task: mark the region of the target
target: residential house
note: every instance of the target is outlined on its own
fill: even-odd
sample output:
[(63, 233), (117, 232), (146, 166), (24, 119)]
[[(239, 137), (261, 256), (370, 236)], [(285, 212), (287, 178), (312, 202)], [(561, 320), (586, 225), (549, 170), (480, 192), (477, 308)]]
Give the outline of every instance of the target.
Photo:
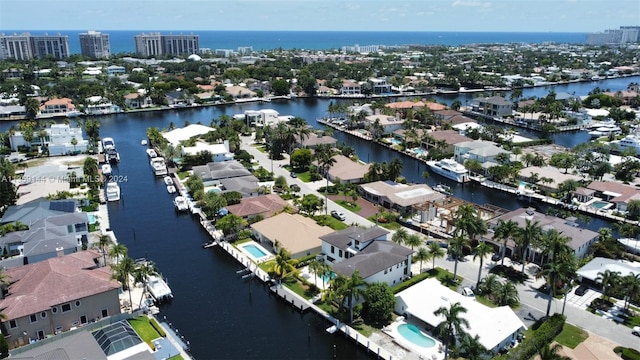
[(440, 121), (441, 122), (446, 122), (450, 119), (457, 116), (462, 116), (462, 113), (458, 111), (451, 109), (443, 109), (445, 110), (434, 111), (433, 113), (434, 117)]
[(55, 200), (49, 200), (45, 198), (41, 198), (31, 202), (20, 205), (9, 206), (0, 220), (0, 225), (11, 223), (19, 222), (23, 224), (30, 224), (38, 220), (53, 216), (76, 212), (79, 211), (78, 204), (76, 199)]
[(246, 122), (247, 125), (252, 127), (257, 126), (262, 127), (275, 125), (281, 122), (288, 122), (294, 116), (280, 116), (276, 110), (272, 109), (262, 109), (258, 110), (248, 110), (241, 114), (234, 115), (234, 119), (242, 120)]
[(595, 190), (595, 196), (604, 200), (615, 204), (617, 211), (624, 212), (626, 211), (630, 201), (635, 200), (640, 200), (640, 194), (636, 188), (632, 186), (610, 181), (608, 182), (594, 181), (585, 188)]
[(391, 94), (392, 92), (392, 85), (384, 78), (370, 78), (369, 77), (368, 82), (371, 88), (373, 96), (374, 95), (382, 95)]
[(173, 130), (163, 133), (162, 136), (172, 145), (176, 147), (186, 140), (203, 135), (215, 130), (216, 129), (211, 127), (198, 124), (191, 124), (187, 126), (182, 128), (177, 128)]
[(509, 306), (489, 307), (479, 302), (474, 298), (463, 295), (443, 285), (436, 278), (428, 278), (396, 294), (395, 312), (413, 321), (419, 320), (431, 328), (435, 328), (445, 319), (441, 316), (435, 315), (436, 310), (443, 307), (448, 309), (453, 304), (458, 303), (467, 310), (460, 316), (467, 321), (469, 325), (465, 332), (472, 337), (478, 336), (480, 344), (495, 355), (504, 348), (508, 348), (527, 328)]
[(629, 105), (631, 104), (640, 96), (638, 92), (634, 91), (619, 91), (615, 92), (605, 92), (605, 94), (615, 98), (621, 100), (623, 106), (624, 105)]
[(476, 160), (482, 163), (495, 163), (495, 157), (501, 153), (506, 153), (510, 154), (510, 152), (500, 147), (494, 142), (482, 140), (473, 140), (471, 141), (461, 142), (454, 145), (454, 157), (456, 161), (462, 164), (467, 160)]
[(326, 86), (320, 86), (317, 90), (316, 95), (319, 97), (329, 97), (336, 94), (337, 92), (336, 90)]
[(227, 206), (228, 212), (244, 219), (249, 220), (258, 217), (269, 218), (288, 209), (292, 209), (291, 205), (276, 194), (268, 194), (247, 198), (243, 198), (240, 203)]
[(67, 98), (57, 98), (46, 101), (40, 108), (40, 115), (49, 116), (55, 116), (59, 115), (64, 116), (71, 112), (76, 110), (76, 106), (73, 104), (71, 99)]
[[(280, 213), (280, 214), (250, 225), (254, 236), (258, 241), (268, 243), (276, 252), (278, 247), (286, 249), (291, 255), (293, 259), (304, 257), (321, 251), (322, 243), (321, 236), (332, 233), (332, 229), (326, 226), (320, 226), (313, 219), (297, 214)], [(276, 242), (279, 244), (277, 247)]]
[(0, 308), (6, 317), (2, 322), (2, 331), (12, 349), (29, 343), (33, 340), (41, 340), (104, 317), (120, 313), (119, 290), (121, 285), (113, 279), (110, 267), (98, 267), (102, 254), (92, 250), (86, 250), (7, 270), (6, 274), (10, 280), (7, 296), (0, 300)]
[(0, 266), (6, 269), (42, 261), (55, 257), (72, 253), (82, 250), (82, 246), (88, 244), (88, 215), (84, 212), (75, 212), (39, 219), (29, 224), (29, 230), (12, 232), (0, 237), (0, 251), (10, 257), (0, 261)]
[[(574, 175), (569, 173), (565, 173), (555, 167), (549, 166), (542, 167), (530, 166), (520, 170), (519, 175), (520, 179), (527, 182), (535, 184), (542, 190), (553, 192), (557, 192), (560, 184), (568, 180), (572, 180), (578, 182), (584, 179), (580, 176)], [(550, 182), (539, 181), (544, 178), (552, 180)]]
[(4, 105), (0, 105), (0, 120), (21, 120), (26, 119), (27, 116), (26, 107), (22, 105), (6, 105), (2, 104)]
[(245, 197), (258, 196), (258, 179), (237, 160), (231, 160), (222, 162), (211, 162), (201, 166), (194, 166), (192, 169), (193, 173), (199, 175), (202, 179), (205, 187), (205, 191), (209, 190), (214, 191), (236, 191), (241, 193)]
[(190, 106), (193, 102), (193, 97), (184, 90), (176, 91), (170, 91), (165, 94), (166, 103), (172, 107), (179, 107)]
[(107, 72), (108, 75), (111, 76), (122, 75), (126, 73), (126, 68), (122, 66), (116, 65), (111, 65), (106, 68)]
[(375, 114), (371, 115), (365, 117), (366, 122), (370, 126), (376, 123), (379, 123), (383, 130), (383, 134), (390, 134), (397, 130), (401, 129), (405, 120), (400, 118), (399, 113), (395, 116), (391, 116), (379, 114)]
[(361, 95), (361, 86), (356, 82), (352, 80), (347, 80), (343, 81), (342, 86), (340, 89), (340, 94), (343, 95)]
[(147, 96), (145, 91), (140, 91), (135, 93), (130, 93), (124, 96), (125, 100), (125, 104), (127, 108), (134, 109), (146, 108), (153, 106), (153, 102), (151, 98)]
[(348, 259), (356, 254), (374, 241), (379, 240), (388, 240), (389, 231), (377, 226), (366, 229), (361, 228), (357, 226), (352, 226), (348, 228), (330, 233), (321, 237), (322, 243), (322, 254), (325, 262), (331, 264), (336, 264)]
[(600, 273), (601, 274), (608, 270), (612, 272), (618, 272), (620, 277), (624, 277), (630, 275), (634, 276), (635, 275), (640, 274), (640, 263), (621, 259), (614, 259), (599, 257), (595, 257), (577, 271), (579, 281), (584, 283), (599, 284)]
[(29, 142), (26, 141), (22, 132), (17, 131), (9, 137), (10, 146), (13, 151), (18, 151), (19, 147), (24, 147), (40, 146), (43, 148), (47, 148), (50, 156), (54, 156), (67, 155), (71, 153), (82, 152), (87, 152), (89, 141), (83, 138), (82, 128), (78, 127), (72, 127), (66, 124), (54, 124), (49, 127), (44, 129), (44, 137), (40, 137), (38, 132), (34, 132), (33, 140)]
[(369, 169), (369, 166), (358, 161), (355, 161), (343, 155), (335, 155), (333, 158), (335, 161), (334, 165), (329, 168), (328, 174), (330, 182), (336, 182), (339, 178), (341, 183), (361, 183)]
[[(397, 183), (392, 181), (379, 181), (370, 183), (359, 185), (359, 191), (362, 197), (375, 204), (379, 204), (388, 209), (394, 209), (402, 213), (410, 213), (413, 206), (418, 205), (437, 202), (445, 198), (446, 196), (434, 190), (426, 184), (412, 184), (410, 185)], [(435, 208), (432, 208), (433, 216), (435, 216)]]
[(308, 148), (313, 149), (320, 145), (331, 145), (332, 147), (337, 144), (337, 139), (331, 136), (320, 133), (311, 132), (308, 136), (304, 136), (301, 142), (300, 140), (300, 136), (296, 136), (296, 146), (300, 148)]
[(472, 107), (472, 111), (479, 114), (492, 118), (496, 117), (501, 118), (507, 116), (513, 115), (513, 103), (500, 96), (494, 96), (492, 97), (480, 97), (473, 100)]
[(211, 161), (216, 162), (229, 161), (234, 159), (234, 154), (230, 152), (228, 139), (222, 143), (216, 144), (210, 144), (200, 141), (196, 142), (194, 146), (188, 146), (182, 147), (182, 155), (189, 155), (194, 156), (202, 152), (208, 151), (211, 155)]
[(71, 183), (77, 179), (82, 179), (84, 175), (83, 169), (81, 165), (74, 165), (70, 166), (62, 165), (42, 165), (26, 168), (21, 179), (15, 182), (17, 186), (17, 194), (19, 197), (16, 202), (16, 205), (20, 205), (64, 191), (70, 192), (71, 188)]
[[(497, 241), (493, 241), (493, 228), (498, 225), (499, 220), (507, 221), (512, 220), (517, 223), (519, 227), (524, 228), (527, 220), (533, 223), (537, 222), (544, 231), (551, 229), (556, 229), (561, 235), (569, 238), (570, 240), (567, 244), (573, 251), (574, 255), (579, 259), (584, 258), (588, 253), (590, 246), (598, 240), (598, 233), (581, 227), (571, 218), (564, 219), (538, 212), (534, 209), (530, 208), (520, 208), (496, 217), (489, 222), (489, 232), (481, 237), (501, 250), (505, 243), (501, 240)], [(542, 256), (539, 250), (530, 246), (528, 259), (540, 263)], [(506, 255), (514, 254), (514, 250), (516, 245), (512, 240), (508, 240), (506, 246)]]
[(253, 98), (257, 96), (256, 92), (252, 91), (246, 87), (242, 86), (229, 86), (225, 88), (225, 92), (231, 96), (234, 100), (239, 99)]
[(469, 141), (473, 141), (472, 139), (460, 134), (454, 130), (438, 130), (431, 132), (427, 133), (423, 139), (422, 146), (427, 149), (431, 148), (436, 147), (441, 143), (445, 145), (441, 150), (445, 153), (449, 153), (450, 154), (454, 153), (454, 148), (456, 144)]

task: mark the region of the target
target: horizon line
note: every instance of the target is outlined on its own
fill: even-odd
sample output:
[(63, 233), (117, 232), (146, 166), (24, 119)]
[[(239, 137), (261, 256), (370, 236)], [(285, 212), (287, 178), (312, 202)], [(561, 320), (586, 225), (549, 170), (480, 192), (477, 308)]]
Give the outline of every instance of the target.
[(90, 29), (6, 29), (8, 30), (0, 29), (0, 33), (11, 31), (20, 31), (24, 32), (35, 31), (62, 31), (67, 32), (86, 31), (95, 31), (99, 32), (114, 31), (129, 31), (152, 32), (174, 32), (178, 31), (183, 32), (300, 32), (324, 32), (328, 33), (343, 32), (360, 32), (383, 33), (401, 32), (404, 33), (507, 33), (522, 34), (543, 33), (547, 34), (551, 33), (566, 34), (578, 34), (591, 33), (587, 31), (500, 31), (494, 30), (490, 31), (448, 30), (368, 30), (246, 30), (222, 30), (218, 29), (208, 30), (202, 30), (182, 29), (178, 30), (136, 29), (106, 29), (102, 30)]

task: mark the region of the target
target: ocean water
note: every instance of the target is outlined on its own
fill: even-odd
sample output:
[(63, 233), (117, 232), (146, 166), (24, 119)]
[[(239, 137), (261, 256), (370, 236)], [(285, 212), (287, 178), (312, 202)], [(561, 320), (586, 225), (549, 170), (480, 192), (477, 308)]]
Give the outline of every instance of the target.
[[(388, 32), (338, 31), (186, 31), (159, 31), (163, 34), (196, 34), (200, 36), (200, 48), (219, 49), (236, 49), (242, 46), (252, 46), (254, 50), (291, 49), (301, 49), (318, 50), (339, 49), (343, 46), (362, 45), (408, 45), (412, 44), (427, 45), (445, 45), (450, 46), (485, 43), (542, 43), (546, 42), (580, 44), (585, 42), (587, 33), (556, 33), (552, 32), (540, 33), (514, 32)], [(113, 31), (94, 29), (110, 35), (111, 51), (115, 54), (135, 51), (134, 36), (143, 32), (138, 30), (132, 31)], [(80, 53), (78, 34), (87, 30), (72, 30), (70, 31), (30, 31), (33, 35), (46, 33), (68, 35), (71, 53)], [(1, 30), (6, 34), (21, 33), (28, 30)], [(155, 32), (152, 30), (144, 32)]]

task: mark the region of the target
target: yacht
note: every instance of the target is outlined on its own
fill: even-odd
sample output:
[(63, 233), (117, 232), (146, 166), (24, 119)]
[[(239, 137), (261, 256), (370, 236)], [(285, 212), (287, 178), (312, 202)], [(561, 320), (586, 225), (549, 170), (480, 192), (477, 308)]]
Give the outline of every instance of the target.
[(102, 139), (102, 146), (103, 152), (106, 152), (106, 150), (111, 149), (115, 149), (115, 144), (114, 139), (109, 137), (106, 137)]
[(104, 154), (105, 156), (105, 161), (112, 164), (118, 163), (120, 161), (120, 157), (118, 151), (114, 148), (109, 148), (107, 149), (106, 149)]
[(174, 185), (168, 185), (166, 186), (167, 192), (171, 194), (176, 193), (176, 189)]
[(156, 152), (154, 149), (147, 149), (146, 151), (147, 155), (151, 158), (153, 158), (157, 157), (157, 153)]
[(445, 177), (455, 181), (461, 183), (469, 181), (468, 170), (462, 165), (458, 163), (453, 159), (443, 159), (438, 161), (427, 161), (427, 164), (431, 170), (437, 174)]
[(174, 184), (174, 183), (171, 177), (169, 176), (165, 176), (163, 179), (163, 180), (165, 184), (165, 185), (169, 186)]
[(142, 141), (141, 139), (141, 144), (142, 146), (146, 146), (148, 144), (147, 140), (143, 139)]
[(171, 289), (163, 278), (159, 276), (152, 275), (147, 278), (146, 286), (147, 290), (156, 303), (170, 301), (173, 297)]
[(616, 240), (624, 246), (626, 250), (634, 254), (640, 254), (640, 240), (635, 238), (620, 238)]
[(628, 135), (624, 138), (620, 140), (612, 141), (611, 143), (617, 145), (620, 151), (623, 151), (628, 148), (631, 148), (635, 150), (637, 154), (640, 154), (640, 134), (631, 134), (629, 135)]
[(612, 125), (607, 125), (599, 127), (592, 131), (588, 132), (592, 139), (598, 138), (600, 137), (619, 134), (621, 132), (621, 128), (614, 124)]
[(111, 202), (114, 201), (119, 201), (120, 199), (121, 194), (119, 185), (115, 182), (109, 182), (107, 184), (105, 192), (107, 201)]
[(167, 167), (165, 163), (164, 158), (160, 157), (155, 157), (151, 159), (150, 164), (156, 176), (164, 176), (168, 174), (168, 172)]
[(188, 211), (189, 209), (189, 205), (187, 199), (183, 196), (176, 196), (174, 200), (174, 205), (177, 211)]
[(110, 164), (103, 164), (101, 167), (102, 174), (105, 176), (109, 177), (112, 173), (112, 168)]

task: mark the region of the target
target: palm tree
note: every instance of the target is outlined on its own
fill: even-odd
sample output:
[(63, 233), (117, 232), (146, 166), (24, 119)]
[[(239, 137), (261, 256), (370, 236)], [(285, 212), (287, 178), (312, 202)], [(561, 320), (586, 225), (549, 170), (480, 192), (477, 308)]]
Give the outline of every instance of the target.
[(502, 284), (499, 280), (497, 274), (489, 274), (482, 280), (480, 284), (477, 288), (481, 294), (488, 295), (492, 295), (496, 293), (500, 288)]
[(281, 283), (283, 279), (290, 275), (296, 271), (295, 265), (297, 264), (297, 260), (291, 258), (289, 252), (284, 248), (280, 248), (276, 256), (275, 261), (271, 268), (270, 268), (269, 272), (273, 273), (274, 277)]
[(437, 325), (437, 333), (445, 345), (445, 360), (448, 358), (449, 346), (454, 346), (456, 337), (465, 334), (463, 327), (469, 328), (469, 324), (467, 320), (460, 315), (467, 312), (467, 309), (462, 306), (459, 302), (455, 303), (450, 305), (448, 309), (445, 307), (441, 307), (434, 311), (434, 315), (444, 317), (444, 320)]
[(317, 260), (318, 259), (314, 259), (309, 262), (308, 268), (309, 272), (313, 273), (314, 275), (314, 284), (317, 284), (317, 275), (321, 273), (323, 271), (323, 267), (324, 263)]
[(143, 284), (143, 290), (141, 298), (139, 304), (139, 309), (143, 301), (148, 279), (151, 276), (159, 275), (154, 263), (150, 261), (146, 261), (139, 264), (138, 263), (133, 272), (134, 284), (139, 283)]
[(462, 236), (466, 236), (470, 240), (474, 239), (476, 235), (485, 234), (487, 230), (486, 222), (482, 220), (475, 207), (471, 204), (460, 205), (455, 213), (454, 218), (455, 234)]
[(512, 306), (518, 304), (519, 298), (518, 291), (514, 284), (510, 282), (506, 282), (498, 288), (496, 292), (495, 297), (499, 306), (506, 306), (504, 305)]
[(121, 257), (126, 257), (127, 255), (128, 250), (125, 245), (121, 244), (113, 244), (113, 245), (109, 251), (109, 256), (116, 259), (116, 265), (118, 265)]
[(493, 252), (493, 248), (490, 245), (483, 241), (481, 241), (474, 249), (474, 254), (473, 258), (474, 262), (478, 257), (480, 262), (477, 280), (476, 287), (478, 287), (480, 283), (482, 272), (483, 266), (483, 262), (485, 257)]
[(537, 243), (542, 233), (542, 229), (538, 221), (533, 222), (529, 219), (526, 219), (525, 226), (524, 228), (518, 228), (518, 231), (515, 237), (517, 242), (521, 249), (522, 273), (525, 274), (525, 267), (527, 258), (527, 254), (529, 246), (533, 243)]
[(460, 235), (454, 235), (453, 239), (450, 243), (448, 248), (450, 254), (454, 259), (454, 272), (452, 281), (456, 283), (457, 275), (458, 261), (463, 255), (464, 248), (467, 244), (467, 240)]
[(131, 307), (133, 308), (132, 297), (130, 289), (130, 278), (133, 273), (135, 269), (135, 265), (134, 260), (127, 256), (125, 256), (118, 264), (112, 267), (114, 272), (113, 277), (121, 283), (125, 289), (129, 290), (129, 298)]
[(596, 281), (601, 283), (604, 296), (606, 300), (609, 300), (611, 291), (617, 286), (620, 280), (620, 275), (621, 273), (617, 271), (606, 270), (603, 272), (598, 272), (597, 276)]
[(332, 166), (337, 162), (334, 157), (333, 151), (330, 145), (322, 146), (320, 145), (316, 147), (315, 154), (318, 164), (323, 170), (324, 175), (326, 179), (325, 196), (325, 215), (328, 211), (328, 193), (327, 195), (329, 184), (329, 171)]
[(412, 261), (420, 261), (420, 273), (422, 273), (423, 267), (422, 268), (423, 262), (424, 260), (428, 260), (430, 256), (430, 255), (429, 251), (425, 248), (424, 247), (420, 247), (416, 253), (414, 253), (412, 257)]
[(459, 348), (464, 358), (470, 360), (478, 360), (485, 359), (484, 355), (488, 354), (490, 352), (481, 344), (479, 335), (472, 336), (468, 334), (465, 334), (460, 341)]
[(554, 261), (557, 257), (565, 258), (573, 253), (572, 249), (566, 244), (571, 240), (569, 237), (561, 235), (554, 227), (543, 232), (541, 236), (538, 240), (538, 243), (533, 245), (541, 249), (542, 261), (546, 255), (548, 261)]
[(435, 262), (436, 258), (441, 258), (445, 256), (446, 254), (444, 250), (440, 245), (438, 242), (434, 241), (428, 244), (429, 257), (432, 259), (432, 268), (435, 269)]
[(402, 161), (398, 158), (394, 158), (389, 164), (387, 170), (388, 168), (388, 174), (389, 180), (394, 181), (400, 176), (403, 166), (403, 165)]
[(498, 222), (498, 224), (494, 230), (494, 239), (503, 241), (501, 252), (502, 261), (500, 265), (504, 266), (504, 259), (508, 240), (517, 234), (518, 230), (518, 224), (511, 219), (505, 222), (502, 218)]
[(347, 278), (344, 284), (341, 292), (343, 296), (343, 300), (342, 303), (344, 303), (344, 299), (346, 298), (350, 314), (350, 323), (353, 323), (353, 300), (357, 301), (364, 291), (363, 287), (367, 284), (360, 275), (357, 269), (352, 273), (351, 277)]
[(396, 243), (401, 245), (405, 244), (407, 240), (409, 235), (407, 231), (404, 227), (400, 227), (392, 236), (392, 241)]
[(413, 233), (413, 234), (408, 235), (404, 242), (404, 244), (408, 246), (414, 251), (414, 247), (419, 246), (423, 244), (423, 240), (421, 236), (418, 234)]
[(635, 274), (630, 274), (622, 278), (622, 285), (625, 290), (625, 309), (628, 309), (630, 301), (637, 298), (640, 294), (640, 273)]
[(571, 360), (571, 358), (569, 357), (558, 354), (558, 352), (563, 346), (557, 343), (552, 346), (549, 344), (545, 344), (539, 352), (540, 360)]
[(100, 248), (100, 249), (103, 254), (103, 266), (106, 266), (106, 262), (107, 250), (108, 247), (114, 243), (109, 235), (101, 235), (96, 245), (96, 246)]
[(544, 277), (546, 281), (548, 289), (548, 300), (546, 314), (547, 318), (549, 315), (552, 301), (559, 283), (563, 284), (574, 279), (577, 268), (575, 260), (573, 262), (570, 257), (564, 258), (557, 256), (554, 260), (544, 264), (536, 276), (537, 278)]

